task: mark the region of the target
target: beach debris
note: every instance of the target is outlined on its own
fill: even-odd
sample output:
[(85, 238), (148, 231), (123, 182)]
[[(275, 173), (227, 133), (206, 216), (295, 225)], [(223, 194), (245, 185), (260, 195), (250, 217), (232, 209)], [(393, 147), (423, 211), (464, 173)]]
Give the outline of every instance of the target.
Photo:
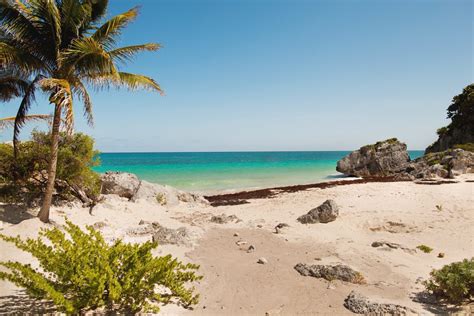
[(238, 237), (240, 235), (238, 233), (234, 233), (233, 235), (234, 237)]
[(248, 242), (246, 241), (240, 240), (236, 242), (236, 246), (237, 244), (240, 248), (240, 246), (248, 244)]
[(393, 304), (380, 303), (372, 301), (365, 296), (353, 290), (344, 301), (344, 307), (345, 307), (352, 312), (357, 314), (372, 315), (402, 315), (417, 314), (416, 311), (404, 306)]
[(239, 221), (239, 218), (237, 216), (233, 215), (227, 215), (223, 213), (224, 214), (219, 215), (215, 215), (211, 217), (210, 221), (214, 223), (221, 224), (225, 224), (231, 222), (235, 222)]
[(440, 252), (437, 257), (440, 258), (444, 258), (445, 257), (445, 253), (441, 252)]
[(263, 225), (259, 224), (258, 223), (257, 228), (263, 228)]
[(298, 221), (304, 224), (322, 223), (326, 223), (331, 222), (335, 220), (339, 214), (339, 208), (334, 200), (326, 200), (323, 204), (309, 211), (308, 213), (298, 217)]
[(141, 225), (150, 224), (151, 222), (150, 221), (146, 221), (142, 219), (139, 221), (139, 225)]
[(247, 250), (247, 253), (250, 253), (255, 251), (255, 247), (252, 245), (250, 245)]
[(414, 249), (408, 248), (396, 243), (384, 241), (376, 241), (372, 243), (371, 246), (376, 248), (381, 247), (388, 247), (384, 249), (390, 249), (388, 250), (395, 249), (400, 249), (408, 253), (412, 253), (410, 254), (416, 253), (416, 250)]
[(336, 265), (310, 265), (299, 263), (293, 268), (297, 271), (304, 276), (309, 276), (317, 278), (322, 278), (329, 281), (338, 280), (358, 284), (362, 284), (366, 283), (364, 278), (360, 272), (354, 270), (348, 266), (340, 264)]
[(420, 250), (425, 253), (431, 253), (433, 250), (434, 249), (426, 245), (423, 244), (416, 247), (416, 248)]
[(258, 259), (257, 262), (259, 264), (267, 264), (268, 262), (266, 258), (262, 257)]
[(286, 223), (278, 223), (280, 224), (276, 225), (274, 229), (275, 229), (275, 233), (277, 234), (281, 233), (283, 228), (291, 227)]
[(388, 221), (378, 226), (370, 227), (369, 229), (374, 232), (380, 232), (399, 233), (410, 233), (419, 231), (419, 228), (415, 226), (408, 225), (404, 223), (400, 222)]

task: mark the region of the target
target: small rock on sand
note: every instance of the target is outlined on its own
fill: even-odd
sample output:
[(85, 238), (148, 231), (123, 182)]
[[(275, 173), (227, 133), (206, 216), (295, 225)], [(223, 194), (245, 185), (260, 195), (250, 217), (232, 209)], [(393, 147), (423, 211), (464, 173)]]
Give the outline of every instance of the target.
[(336, 265), (308, 265), (301, 263), (299, 263), (293, 268), (297, 271), (304, 276), (308, 276), (325, 279), (329, 281), (335, 280), (339, 280), (343, 281), (357, 284), (361, 284), (365, 283), (365, 280), (361, 273), (354, 270), (348, 266), (340, 264)]
[(268, 262), (266, 258), (262, 257), (258, 259), (257, 263), (260, 264), (267, 264)]
[(335, 220), (339, 214), (339, 209), (337, 205), (334, 200), (326, 200), (323, 204), (309, 211), (308, 213), (298, 217), (298, 221), (304, 224), (322, 223), (326, 223), (331, 222)]
[(247, 253), (250, 253), (255, 251), (255, 247), (252, 245), (250, 245), (247, 250)]
[(235, 222), (239, 220), (237, 216), (233, 215), (228, 215), (222, 214), (220, 215), (216, 215), (211, 217), (210, 221), (214, 223), (221, 224), (225, 224), (231, 222)]

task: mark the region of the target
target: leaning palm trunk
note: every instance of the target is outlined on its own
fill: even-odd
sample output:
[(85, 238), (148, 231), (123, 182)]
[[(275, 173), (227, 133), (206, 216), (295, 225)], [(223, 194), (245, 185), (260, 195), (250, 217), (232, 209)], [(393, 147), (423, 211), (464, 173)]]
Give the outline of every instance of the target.
[(48, 169), (48, 178), (42, 206), (38, 216), (41, 221), (46, 223), (49, 222), (49, 212), (52, 201), (56, 177), (56, 171), (58, 155), (59, 135), (61, 119), (61, 105), (56, 103), (55, 107), (54, 116), (51, 133), (51, 151), (49, 164)]

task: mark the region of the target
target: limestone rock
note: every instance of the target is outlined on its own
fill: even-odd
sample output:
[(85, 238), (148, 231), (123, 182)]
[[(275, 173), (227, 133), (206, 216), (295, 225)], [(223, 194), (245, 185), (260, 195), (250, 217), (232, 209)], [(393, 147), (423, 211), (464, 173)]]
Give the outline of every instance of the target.
[(260, 264), (267, 264), (268, 262), (266, 258), (262, 257), (258, 259), (257, 263)]
[(214, 223), (221, 224), (226, 224), (230, 222), (235, 222), (239, 220), (237, 216), (233, 215), (228, 215), (222, 214), (220, 215), (216, 215), (211, 217), (210, 221)]
[(383, 177), (392, 176), (405, 169), (410, 159), (407, 150), (406, 144), (402, 143), (395, 138), (394, 138), (361, 147), (359, 150), (354, 151), (347, 156), (338, 161), (336, 170), (342, 173), (350, 176), (369, 177)]
[(339, 209), (337, 205), (334, 200), (326, 200), (323, 204), (309, 211), (308, 213), (298, 217), (298, 221), (304, 224), (322, 223), (326, 223), (331, 222), (335, 220), (339, 214)]
[(357, 314), (372, 315), (404, 315), (417, 314), (414, 310), (400, 305), (392, 304), (387, 304), (374, 302), (370, 300), (365, 296), (359, 293), (352, 291), (346, 299), (345, 298), (344, 305), (345, 307), (352, 312)]
[(130, 199), (134, 196), (140, 185), (140, 181), (136, 175), (130, 173), (118, 172), (107, 172), (101, 175), (102, 189), (102, 194), (113, 194)]
[(200, 203), (207, 204), (208, 202), (201, 196), (179, 190), (170, 186), (147, 182), (139, 180), (137, 176), (131, 173), (115, 172), (107, 172), (101, 175), (102, 187), (102, 194), (114, 194), (128, 199), (132, 201), (145, 200), (163, 205), (176, 205), (181, 202), (190, 203)]
[(151, 236), (153, 241), (160, 244), (187, 245), (190, 240), (190, 235), (188, 231), (185, 227), (182, 227), (175, 229), (168, 228), (163, 226), (157, 222), (147, 222), (141, 221), (138, 227), (129, 229), (128, 228), (127, 235), (136, 237), (137, 236)]
[(293, 268), (297, 271), (304, 276), (308, 276), (325, 279), (329, 281), (335, 280), (339, 280), (352, 283), (360, 284), (365, 283), (364, 278), (361, 273), (354, 270), (348, 266), (340, 264), (336, 265), (310, 265), (299, 263)]

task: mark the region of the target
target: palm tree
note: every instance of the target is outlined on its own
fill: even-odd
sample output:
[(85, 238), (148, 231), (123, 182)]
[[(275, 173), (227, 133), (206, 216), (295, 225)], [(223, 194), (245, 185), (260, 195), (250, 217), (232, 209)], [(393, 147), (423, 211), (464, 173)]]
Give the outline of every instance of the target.
[(131, 59), (138, 53), (144, 51), (157, 51), (160, 46), (154, 43), (121, 47), (116, 47), (117, 39), (121, 32), (138, 15), (138, 9), (134, 8), (103, 23), (109, 0), (0, 0), (0, 64), (20, 71), (28, 76), (30, 83), (25, 92), (17, 113), (14, 130), (14, 145), (18, 140), (18, 133), (23, 124), (34, 97), (35, 91), (39, 88), (49, 96), (49, 101), (54, 107), (54, 111), (51, 130), (51, 155), (48, 170), (48, 180), (41, 209), (38, 215), (41, 221), (48, 222), (55, 181), (60, 125), (72, 134), (74, 121), (73, 102), (76, 98), (81, 101), (84, 107), (84, 115), (92, 126), (92, 103), (85, 85), (101, 88), (114, 86), (132, 89), (144, 88), (162, 92), (160, 87), (151, 77), (119, 71), (120, 66)]

